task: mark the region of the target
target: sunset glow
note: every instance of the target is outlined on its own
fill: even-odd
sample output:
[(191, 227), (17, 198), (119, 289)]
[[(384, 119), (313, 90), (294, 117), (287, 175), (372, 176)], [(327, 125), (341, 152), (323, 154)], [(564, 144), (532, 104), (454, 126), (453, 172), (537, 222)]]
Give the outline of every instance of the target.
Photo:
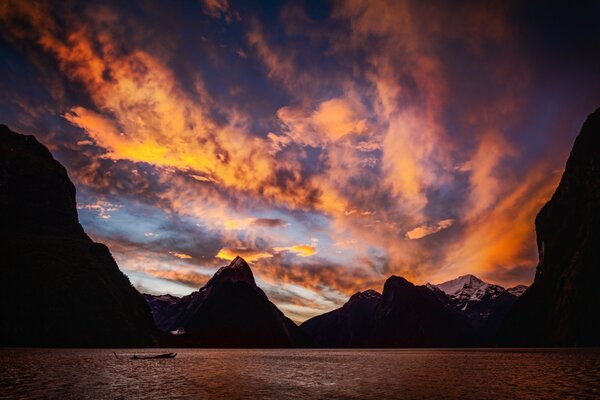
[(599, 61), (582, 63), (569, 53), (572, 42), (553, 31), (550, 23), (541, 17), (535, 26), (525, 25), (528, 8), (517, 4), (443, 3), (434, 9), (419, 1), (334, 1), (308, 5), (292, 0), (263, 11), (258, 3), (218, 1), (143, 3), (97, 2), (69, 6), (70, 2), (29, 2), (8, 0), (0, 3), (1, 99), (0, 122), (17, 131), (36, 135), (65, 167), (76, 186), (80, 222), (94, 240), (106, 244), (122, 269), (142, 293), (185, 295), (201, 287), (218, 268), (240, 255), (250, 264), (258, 282), (273, 302), (298, 322), (342, 305), (353, 293), (371, 288), (381, 291), (383, 282), (393, 273), (418, 284), (445, 281), (467, 273), (506, 286), (531, 283), (537, 262), (534, 217), (556, 188), (575, 137), (586, 115), (600, 104)]

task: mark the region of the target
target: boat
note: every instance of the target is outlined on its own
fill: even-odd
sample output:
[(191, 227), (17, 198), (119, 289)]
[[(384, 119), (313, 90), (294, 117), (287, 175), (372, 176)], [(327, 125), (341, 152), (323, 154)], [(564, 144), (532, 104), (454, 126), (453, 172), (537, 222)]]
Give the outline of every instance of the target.
[(156, 354), (142, 355), (139, 356), (135, 354), (129, 359), (135, 360), (154, 359), (167, 359), (176, 357), (177, 353), (165, 353), (161, 354)]

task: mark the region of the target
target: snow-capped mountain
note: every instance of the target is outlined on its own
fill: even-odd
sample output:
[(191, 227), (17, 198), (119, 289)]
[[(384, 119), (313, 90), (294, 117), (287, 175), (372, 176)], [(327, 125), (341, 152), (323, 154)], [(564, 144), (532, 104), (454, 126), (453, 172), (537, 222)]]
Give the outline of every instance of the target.
[(452, 280), (436, 285), (426, 284), (430, 289), (434, 287), (440, 290), (460, 305), (460, 310), (467, 312), (477, 302), (484, 300), (491, 300), (508, 293), (507, 290), (498, 285), (490, 284), (483, 281), (473, 275), (464, 275)]
[(485, 282), (473, 275), (465, 275), (437, 285), (426, 284), (447, 307), (467, 318), (475, 330), (479, 332), (481, 338), (486, 338), (495, 333), (499, 325), (512, 305), (527, 287), (521, 285), (507, 290), (501, 286)]

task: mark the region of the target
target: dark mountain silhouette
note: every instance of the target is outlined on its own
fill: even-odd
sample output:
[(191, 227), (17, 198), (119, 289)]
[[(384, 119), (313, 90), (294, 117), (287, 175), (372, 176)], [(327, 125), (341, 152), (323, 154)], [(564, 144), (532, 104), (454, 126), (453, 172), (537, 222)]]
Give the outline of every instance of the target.
[(471, 329), (466, 319), (445, 306), (431, 290), (424, 286), (416, 286), (401, 277), (392, 276), (385, 283), (382, 295), (374, 291), (360, 292), (356, 294), (341, 308), (320, 316), (308, 320), (301, 326), (315, 341), (318, 346), (327, 347), (448, 347), (468, 345), (472, 339)]
[(251, 269), (242, 258), (236, 257), (229, 265), (221, 268), (214, 275), (200, 290), (179, 299), (172, 297), (146, 295), (146, 299), (150, 305), (156, 322), (164, 332), (176, 332), (177, 336), (172, 337), (173, 344), (197, 347), (236, 347), (275, 348), (305, 346), (309, 344), (309, 338), (268, 299), (264, 292), (256, 285)]
[(373, 290), (368, 290), (363, 292), (359, 292), (350, 297), (349, 301), (340, 308), (310, 319), (304, 322), (301, 327), (314, 341), (319, 347), (351, 347), (359, 348), (369, 346), (375, 321), (375, 310), (381, 298), (381, 294)]
[(156, 326), (160, 330), (169, 334), (169, 330), (173, 323), (172, 319), (173, 315), (178, 315), (174, 312), (181, 298), (167, 294), (163, 295), (158, 295), (142, 294), (149, 306)]
[(553, 196), (540, 211), (535, 220), (539, 261), (534, 282), (517, 301), (508, 316), (499, 336), (500, 344), (515, 346), (600, 346), (600, 293), (598, 286), (600, 277), (600, 108), (588, 117), (576, 139), (561, 180)]
[(48, 149), (31, 136), (26, 136), (10, 131), (8, 127), (0, 124), (0, 272), (4, 283), (0, 295), (0, 346), (94, 347), (149, 346), (156, 344), (154, 326), (149, 309), (143, 298), (131, 285), (126, 276), (121, 273), (106, 246), (92, 241), (84, 232), (78, 221), (74, 187), (62, 165), (54, 159)]
[(487, 283), (472, 275), (465, 275), (437, 285), (427, 284), (426, 286), (437, 296), (439, 300), (456, 313), (464, 315), (470, 323), (475, 335), (475, 345), (488, 345), (495, 336), (500, 325), (506, 316), (509, 310), (526, 287), (522, 285), (507, 290), (498, 285)]
[(448, 309), (436, 296), (431, 290), (424, 286), (416, 286), (402, 277), (392, 276), (385, 283), (381, 299), (375, 311), (375, 324), (373, 334), (372, 345), (378, 347), (452, 347), (468, 345), (472, 339), (471, 329), (465, 319)]

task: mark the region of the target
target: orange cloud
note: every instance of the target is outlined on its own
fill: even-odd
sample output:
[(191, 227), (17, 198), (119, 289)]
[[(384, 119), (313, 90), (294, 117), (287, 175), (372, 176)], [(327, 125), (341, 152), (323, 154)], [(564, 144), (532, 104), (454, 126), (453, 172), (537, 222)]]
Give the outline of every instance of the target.
[(446, 219), (438, 222), (434, 224), (427, 224), (420, 226), (416, 227), (412, 229), (405, 234), (408, 239), (414, 240), (422, 238), (438, 232), (447, 228), (451, 226), (455, 221), (454, 219)]
[[(485, 275), (519, 266), (534, 266), (537, 262), (537, 254), (535, 250), (535, 242), (534, 219), (541, 208), (550, 197), (558, 183), (560, 176), (556, 174), (548, 179), (544, 166), (538, 166), (521, 178), (521, 182), (513, 187), (506, 195), (500, 196), (490, 212), (481, 214), (469, 221), (464, 234), (445, 254), (444, 269), (440, 269), (436, 275), (438, 282), (475, 271), (485, 277)], [(505, 282), (506, 285), (522, 283), (519, 281)]]
[(316, 110), (308, 114), (302, 108), (286, 106), (277, 111), (277, 116), (285, 128), (286, 133), (297, 143), (313, 146), (323, 146), (340, 139), (348, 134), (360, 134), (366, 132), (367, 126), (363, 108), (358, 102), (345, 98), (334, 98), (321, 103)]
[(193, 257), (187, 254), (173, 251), (171, 251), (168, 253), (175, 257), (181, 259), (190, 259)]
[(302, 257), (308, 257), (313, 255), (317, 253), (315, 246), (311, 245), (292, 245), (294, 246), (282, 247), (275, 247), (273, 250), (276, 252), (283, 252), (288, 251), (293, 253)]
[(270, 258), (274, 256), (267, 252), (243, 248), (229, 249), (231, 248), (222, 248), (215, 257), (220, 259), (229, 261), (233, 260), (236, 256), (240, 256), (245, 259), (248, 263), (252, 263), (258, 260), (265, 258)]

